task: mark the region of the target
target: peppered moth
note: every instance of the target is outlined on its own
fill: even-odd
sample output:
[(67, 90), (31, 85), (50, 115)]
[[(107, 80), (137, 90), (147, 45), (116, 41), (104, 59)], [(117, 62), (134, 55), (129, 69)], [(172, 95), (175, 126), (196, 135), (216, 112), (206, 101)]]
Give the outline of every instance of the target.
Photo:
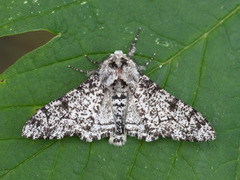
[[(62, 97), (51, 102), (40, 109), (27, 121), (22, 131), (22, 136), (33, 139), (48, 138), (50, 139), (55, 138), (60, 139), (66, 136), (70, 136), (77, 135), (83, 140), (90, 142), (94, 140), (99, 140), (105, 137), (109, 137), (109, 143), (118, 146), (124, 145), (128, 135), (135, 136), (148, 142), (158, 139), (160, 136), (177, 140), (181, 140), (201, 142), (215, 139), (215, 132), (210, 124), (201, 114), (191, 107), (159, 87), (140, 71), (142, 69), (151, 62), (154, 56), (143, 66), (137, 66), (131, 58), (135, 51), (135, 46), (141, 29), (140, 28), (132, 44), (128, 53), (124, 55), (122, 51), (116, 51), (107, 58), (99, 67), (85, 82)], [(84, 73), (82, 70), (72, 67), (74, 69)], [(97, 63), (87, 57), (92, 63)]]

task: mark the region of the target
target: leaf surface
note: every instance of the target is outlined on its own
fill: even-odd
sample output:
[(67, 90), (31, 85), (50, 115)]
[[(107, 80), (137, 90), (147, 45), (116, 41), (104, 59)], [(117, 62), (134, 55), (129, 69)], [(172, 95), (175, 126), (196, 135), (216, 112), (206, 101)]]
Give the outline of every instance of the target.
[[(174, 0), (168, 1), (146, 0), (98, 1), (94, 0), (84, 1), (65, 0), (65, 1), (38, 0), (14, 1), (0, 1), (0, 37), (38, 30), (45, 30), (58, 35), (45, 45), (27, 54), (21, 58), (13, 65), (0, 75), (0, 178), (5, 179), (129, 179), (193, 179), (240, 179), (240, 115), (239, 111), (240, 103), (240, 20), (240, 0), (230, 1), (206, 1)], [(21, 130), (26, 121), (35, 113), (36, 109), (63, 95), (83, 82), (87, 77), (83, 74), (67, 69), (68, 64), (86, 70), (98, 68), (86, 60), (83, 55), (87, 54), (93, 59), (100, 62), (115, 50), (127, 51), (140, 25), (142, 30), (137, 46), (137, 50), (134, 59), (139, 65), (144, 64), (156, 51), (157, 55), (145, 72), (152, 80), (178, 98), (200, 111), (211, 123), (216, 131), (217, 140), (203, 143), (180, 142), (161, 138), (154, 142), (148, 143), (129, 137), (126, 145), (120, 148), (109, 145), (105, 139), (91, 143), (82, 142), (77, 137), (65, 138), (61, 140), (32, 140), (21, 137)]]

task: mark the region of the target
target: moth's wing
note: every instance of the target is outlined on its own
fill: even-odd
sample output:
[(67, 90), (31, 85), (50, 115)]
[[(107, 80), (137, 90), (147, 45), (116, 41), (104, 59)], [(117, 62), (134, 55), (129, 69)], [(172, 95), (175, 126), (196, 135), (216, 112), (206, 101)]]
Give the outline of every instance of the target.
[(203, 141), (207, 141), (215, 139), (215, 132), (209, 122), (198, 112), (190, 106), (184, 103), (167, 92), (159, 87), (146, 76), (141, 74), (139, 82), (136, 89), (132, 93), (132, 97), (129, 102), (129, 109), (128, 116), (126, 124), (126, 129), (129, 135), (138, 137), (139, 139), (143, 139), (147, 141), (151, 141), (156, 140), (160, 136), (177, 140), (195, 141), (199, 142)]
[(59, 139), (65, 136), (69, 136), (78, 135), (82, 140), (91, 141), (96, 139), (100, 139), (109, 135), (113, 131), (114, 127), (114, 123), (110, 108), (107, 104), (108, 100), (108, 93), (105, 93), (103, 88), (99, 80), (99, 76), (96, 72), (88, 78), (85, 82), (62, 97), (53, 101), (46, 105), (42, 108), (37, 111), (27, 122), (23, 128), (22, 132), (22, 136), (34, 139), (45, 138), (43, 139), (49, 138), (50, 139), (55, 138)]
[[(145, 130), (145, 128), (141, 116), (140, 118), (140, 113), (138, 111), (136, 104), (136, 102), (135, 98), (131, 92), (133, 92), (134, 91), (130, 91), (128, 99), (129, 97), (128, 103), (127, 114), (125, 122), (125, 129), (128, 135), (133, 136), (135, 136), (141, 139), (142, 139), (143, 133)], [(137, 103), (141, 103), (142, 102), (137, 102)]]

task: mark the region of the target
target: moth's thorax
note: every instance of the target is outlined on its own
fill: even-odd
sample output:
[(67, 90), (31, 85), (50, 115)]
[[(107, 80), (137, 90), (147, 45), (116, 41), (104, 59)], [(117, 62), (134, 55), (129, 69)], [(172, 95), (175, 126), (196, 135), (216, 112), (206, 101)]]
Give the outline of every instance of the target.
[(112, 53), (108, 59), (104, 61), (99, 70), (99, 74), (100, 80), (103, 86), (107, 87), (105, 88), (110, 88), (110, 87), (116, 80), (119, 81), (121, 80), (125, 82), (128, 86), (132, 86), (134, 87), (139, 80), (139, 72), (138, 72), (136, 64), (125, 54), (122, 53), (122, 51), (115, 51), (113, 55)]

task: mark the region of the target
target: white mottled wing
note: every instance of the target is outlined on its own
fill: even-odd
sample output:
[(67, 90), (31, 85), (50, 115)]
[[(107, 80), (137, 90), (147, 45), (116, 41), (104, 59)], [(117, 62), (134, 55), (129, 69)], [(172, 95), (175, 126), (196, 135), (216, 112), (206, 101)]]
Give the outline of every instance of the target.
[(55, 138), (59, 139), (65, 136), (69, 136), (78, 135), (82, 140), (91, 141), (96, 139), (100, 139), (109, 136), (114, 130), (115, 126), (111, 109), (108, 104), (109, 100), (109, 93), (104, 93), (104, 89), (101, 85), (99, 80), (99, 76), (96, 72), (85, 81), (85, 82), (62, 97), (51, 102), (40, 109), (27, 122), (23, 128), (22, 132), (22, 136), (29, 138), (35, 139), (44, 138), (44, 139), (49, 138), (50, 139)]
[(198, 112), (194, 109), (188, 105), (179, 100), (164, 90), (159, 87), (146, 76), (141, 74), (139, 82), (136, 89), (132, 91), (132, 95), (129, 100), (129, 107), (128, 114), (126, 120), (126, 129), (128, 134), (139, 138), (147, 141), (151, 141), (156, 140), (160, 136), (177, 140), (195, 141), (199, 142), (203, 141), (207, 141), (215, 139), (215, 133), (212, 127), (208, 121)]

